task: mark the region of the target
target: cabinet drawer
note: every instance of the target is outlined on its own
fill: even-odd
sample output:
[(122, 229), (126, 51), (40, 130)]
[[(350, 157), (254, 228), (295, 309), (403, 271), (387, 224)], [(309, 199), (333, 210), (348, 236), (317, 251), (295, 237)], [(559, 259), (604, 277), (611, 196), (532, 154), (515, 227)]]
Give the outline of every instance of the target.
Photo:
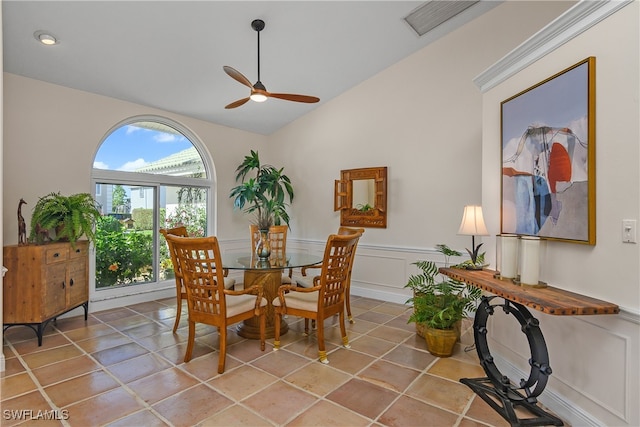
[(81, 258), (86, 257), (88, 252), (88, 244), (81, 242), (77, 242), (76, 245), (75, 249), (71, 247), (69, 249), (69, 257), (70, 259)]
[(65, 247), (53, 247), (55, 248), (50, 248), (46, 250), (45, 255), (45, 263), (48, 264), (66, 261), (69, 257), (69, 248)]

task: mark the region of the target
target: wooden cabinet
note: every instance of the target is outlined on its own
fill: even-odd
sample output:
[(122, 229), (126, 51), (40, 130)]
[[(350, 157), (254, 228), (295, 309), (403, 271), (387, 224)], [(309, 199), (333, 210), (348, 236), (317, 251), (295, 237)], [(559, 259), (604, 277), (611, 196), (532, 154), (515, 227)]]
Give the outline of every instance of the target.
[(11, 326), (22, 325), (31, 327), (37, 333), (39, 346), (42, 342), (42, 333), (47, 324), (58, 316), (80, 306), (84, 307), (86, 321), (88, 309), (88, 241), (78, 241), (73, 249), (70, 243), (53, 243), (42, 245), (4, 246), (3, 264), (8, 270), (4, 278), (3, 295), (3, 322), (4, 330)]

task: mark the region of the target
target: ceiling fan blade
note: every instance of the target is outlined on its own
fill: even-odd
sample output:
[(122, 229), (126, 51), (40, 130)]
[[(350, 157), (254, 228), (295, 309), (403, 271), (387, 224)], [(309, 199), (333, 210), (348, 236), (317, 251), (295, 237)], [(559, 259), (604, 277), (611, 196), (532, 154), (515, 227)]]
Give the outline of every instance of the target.
[(231, 77), (242, 84), (249, 87), (253, 89), (253, 86), (247, 78), (241, 73), (233, 68), (229, 66), (223, 66), (224, 71)]
[(274, 93), (268, 93), (268, 96), (271, 97), (290, 101), (306, 103), (316, 103), (320, 100), (318, 97), (303, 95), (296, 94)]
[(226, 106), (225, 105), (225, 109), (232, 109), (241, 106), (250, 100), (249, 96), (245, 98), (241, 99), (231, 103)]

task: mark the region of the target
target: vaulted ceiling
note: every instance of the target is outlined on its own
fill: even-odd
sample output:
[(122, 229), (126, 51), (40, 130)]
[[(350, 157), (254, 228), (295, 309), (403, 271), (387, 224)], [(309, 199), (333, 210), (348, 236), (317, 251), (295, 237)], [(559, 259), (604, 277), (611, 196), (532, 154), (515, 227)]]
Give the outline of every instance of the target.
[[(2, 4), (4, 69), (7, 72), (165, 110), (223, 125), (263, 134), (269, 134), (321, 105), (495, 6), (499, 2), (482, 0), (421, 37), (403, 19), (424, 3), (413, 1), (23, 1), (4, 0)], [(250, 102), (236, 109), (226, 110), (223, 106), (249, 95), (249, 89), (223, 73), (223, 66), (228, 65), (241, 72), (254, 84), (257, 79), (257, 36), (250, 24), (256, 18), (264, 20), (267, 26), (261, 33), (261, 80), (269, 91), (312, 95), (321, 98), (318, 104), (306, 104), (273, 99), (261, 104)], [(58, 45), (46, 46), (37, 41), (34, 33), (43, 30), (57, 37)]]

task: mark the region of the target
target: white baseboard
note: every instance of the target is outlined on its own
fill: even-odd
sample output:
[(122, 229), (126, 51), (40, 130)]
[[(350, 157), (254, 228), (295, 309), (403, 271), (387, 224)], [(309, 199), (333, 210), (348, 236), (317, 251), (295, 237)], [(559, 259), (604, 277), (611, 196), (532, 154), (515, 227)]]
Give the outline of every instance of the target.
[[(551, 389), (545, 388), (537, 399), (545, 407), (570, 425), (574, 426), (597, 427), (605, 425), (605, 424), (586, 412), (577, 405), (572, 402), (568, 401)], [(505, 359), (498, 354), (492, 354), (496, 365), (499, 365), (501, 373), (511, 379), (518, 378), (527, 378), (529, 373), (521, 370)]]

